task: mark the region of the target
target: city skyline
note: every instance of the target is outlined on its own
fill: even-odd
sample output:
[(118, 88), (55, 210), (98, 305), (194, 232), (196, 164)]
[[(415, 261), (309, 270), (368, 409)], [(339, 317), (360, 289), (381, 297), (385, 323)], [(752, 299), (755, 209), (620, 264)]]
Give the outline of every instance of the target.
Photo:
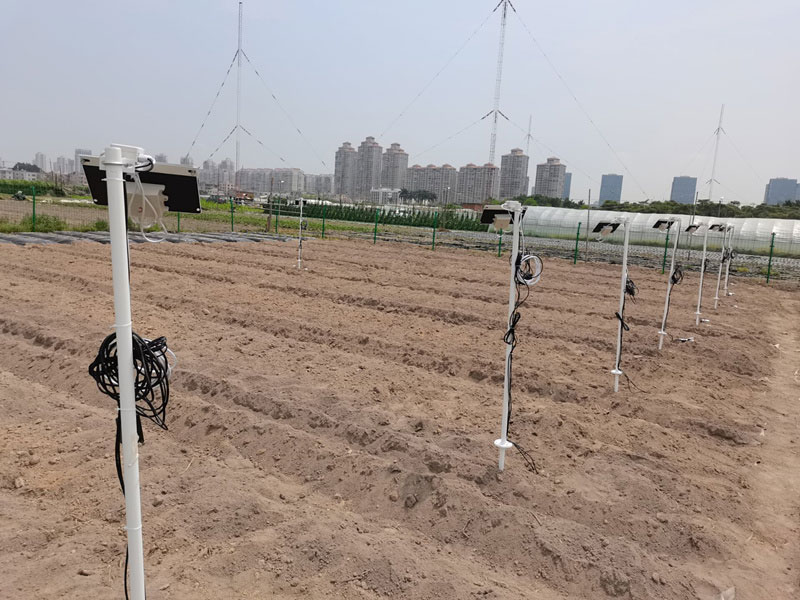
[[(697, 152), (714, 128), (720, 104), (727, 105), (725, 129), (732, 138), (722, 137), (715, 195), (748, 203), (760, 203), (769, 178), (798, 176), (793, 143), (800, 135), (791, 100), (800, 82), (782, 75), (800, 56), (789, 34), (800, 13), (797, 2), (775, 1), (765, 13), (737, 0), (701, 6), (682, 0), (662, 6), (619, 0), (601, 7), (586, 5), (579, 10), (556, 4), (516, 7), (617, 155), (612, 153), (533, 45), (516, 16), (509, 17), (501, 108), (511, 121), (501, 120), (497, 148), (524, 146), (526, 117), (533, 115), (531, 159), (536, 164), (556, 154), (573, 170), (572, 197), (585, 199), (588, 189), (599, 190), (599, 174), (613, 170), (626, 176), (622, 200), (668, 199), (673, 175), (688, 172), (697, 177), (700, 196), (706, 196), (710, 145)], [(402, 6), (380, 6), (358, 1), (336, 6), (313, 0), (308, 5), (267, 7), (245, 2), (244, 41), (248, 54), (304, 134), (300, 138), (250, 70), (243, 73), (242, 123), (266, 146), (242, 135), (242, 166), (251, 168), (289, 164), (309, 172), (332, 172), (329, 155), (342, 139), (371, 135), (387, 143), (401, 137), (411, 163), (484, 164), (488, 159), (488, 125), (478, 120), (490, 106), (498, 30), (493, 16), (412, 105), (408, 105), (497, 4), (476, 0), (432, 5), (412, 0)], [(30, 162), (36, 153), (69, 157), (71, 147), (101, 148), (111, 142), (134, 143), (176, 159), (187, 152), (234, 52), (237, 2), (210, 2), (201, 8), (182, 1), (159, 6), (159, 20), (151, 21), (130, 7), (111, 5), (105, 17), (52, 1), (42, 5), (52, 18), (40, 23), (23, 2), (12, 1), (5, 16), (16, 25), (0, 43), (8, 54), (21, 44), (26, 26), (42, 28), (42, 42), (30, 49), (33, 70), (13, 60), (8, 73), (27, 93), (6, 98), (8, 116), (0, 153), (7, 163)], [(159, 90), (158, 109), (141, 118), (142, 86), (81, 41), (91, 32), (95, 45), (140, 43), (143, 29), (146, 40), (161, 47), (159, 64), (148, 71), (146, 85)], [(197, 165), (210, 155), (230, 129), (235, 110), (229, 81), (192, 154)], [(79, 92), (89, 80), (105, 80), (102, 73), (119, 73), (102, 102), (84, 102)], [(394, 54), (364, 52), (391, 36), (404, 41), (412, 29), (416, 43), (406, 43)], [(77, 72), (59, 69), (55, 60), (68, 52), (82, 68)], [(129, 26), (112, 36), (102, 25), (106, 17), (125, 21)], [(193, 26), (184, 31), (172, 26), (190, 14)], [(231, 139), (214, 158), (234, 155)], [(449, 141), (439, 144), (474, 121), (480, 122)], [(278, 50), (310, 40), (288, 55)], [(51, 87), (64, 91), (54, 104)], [(296, 76), (312, 68), (315, 77)], [(745, 49), (739, 42), (744, 34), (750, 42)], [(426, 20), (416, 18), (424, 8)]]

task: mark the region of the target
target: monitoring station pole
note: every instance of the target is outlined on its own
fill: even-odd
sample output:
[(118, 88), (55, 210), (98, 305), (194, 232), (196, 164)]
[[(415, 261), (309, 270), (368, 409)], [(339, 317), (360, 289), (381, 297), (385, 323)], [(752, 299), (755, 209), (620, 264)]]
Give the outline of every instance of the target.
[(720, 260), (719, 267), (718, 278), (716, 286), (715, 296), (714, 301), (714, 309), (716, 310), (718, 306), (719, 298), (719, 293), (721, 282), (722, 272), (725, 261), (725, 256), (726, 244), (729, 227), (726, 225), (723, 230), (723, 234)]
[(125, 194), (123, 172), (127, 164), (132, 172), (136, 157), (128, 164), (124, 161), (120, 147), (107, 147), (101, 161), (101, 168), (105, 168), (108, 200), (115, 320), (116, 346), (118, 365), (119, 405), (122, 435), (123, 479), (125, 486), (126, 524), (128, 540), (128, 562), (130, 574), (130, 596), (132, 600), (145, 600), (145, 590), (138, 453), (138, 440), (134, 384), (134, 365), (132, 343), (128, 247), (126, 225)]
[(669, 308), (671, 290), (673, 286), (673, 276), (675, 272), (675, 262), (682, 225), (680, 220), (676, 220), (677, 230), (671, 260), (671, 264), (665, 301), (664, 313), (663, 314), (661, 328), (659, 332), (659, 340), (658, 349), (661, 350), (663, 346), (664, 337), (667, 335), (666, 330), (666, 326)]
[(710, 224), (706, 223), (706, 230), (704, 236), (700, 275), (697, 308), (696, 313), (696, 326), (699, 326), (701, 319), (701, 307), (703, 291), (703, 285), (706, 261), (708, 236), (710, 228)]
[(735, 230), (732, 224), (729, 228), (731, 233), (729, 238), (728, 245), (728, 255), (726, 263), (726, 267), (724, 285), (724, 294), (726, 297), (734, 294), (728, 290), (728, 286), (730, 266), (732, 261), (733, 251), (733, 238)]
[(626, 289), (628, 274), (627, 263), (630, 232), (630, 222), (626, 221), (622, 223), (625, 229), (621, 278), (621, 286), (618, 323), (617, 344), (615, 367), (612, 371), (615, 377), (614, 382), (614, 392), (619, 392), (619, 378), (622, 373), (620, 366), (621, 356), (624, 309)]
[(301, 195), (299, 202), (300, 210), (299, 224), (298, 231), (298, 252), (297, 267), (299, 271), (302, 267), (302, 253), (303, 219), (303, 199)]
[[(511, 213), (513, 222), (512, 236), (513, 236), (509, 285), (508, 322), (510, 325), (516, 303), (516, 287), (517, 259), (519, 251), (519, 237), (523, 212), (521, 203), (515, 201), (508, 201), (502, 205)], [(499, 470), (504, 471), (505, 452), (514, 445), (507, 440), (508, 432), (510, 390), (510, 364), (513, 347), (512, 343), (507, 340), (506, 345), (504, 388), (501, 429), (501, 437), (493, 442), (499, 450)]]

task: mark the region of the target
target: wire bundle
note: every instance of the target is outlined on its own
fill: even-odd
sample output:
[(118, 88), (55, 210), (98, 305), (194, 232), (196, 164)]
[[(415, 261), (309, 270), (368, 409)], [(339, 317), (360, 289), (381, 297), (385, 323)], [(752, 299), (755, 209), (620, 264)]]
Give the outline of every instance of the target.
[[(163, 429), (168, 429), (165, 421), (166, 409), (169, 398), (169, 375), (172, 369), (167, 358), (168, 354), (174, 356), (167, 346), (166, 338), (162, 336), (153, 340), (147, 340), (132, 332), (133, 356), (135, 375), (134, 385), (137, 417), (146, 417)], [(89, 367), (89, 373), (95, 380), (100, 391), (117, 401), (119, 406), (119, 381), (116, 333), (112, 333), (102, 342), (97, 356)]]
[(538, 475), (538, 470), (534, 460), (526, 450), (511, 439), (512, 409), (512, 367), (514, 350), (517, 344), (517, 336), (516, 327), (521, 317), (519, 309), (527, 299), (530, 293), (530, 286), (535, 285), (540, 279), (543, 269), (543, 262), (539, 256), (532, 254), (527, 254), (524, 247), (524, 236), (520, 228), (519, 239), (519, 251), (516, 257), (510, 257), (515, 265), (514, 279), (516, 287), (516, 297), (514, 305), (503, 340), (507, 344), (511, 346), (507, 363), (506, 379), (508, 388), (508, 417), (506, 435), (506, 439), (514, 445), (523, 457), (529, 469)]
[[(167, 355), (176, 356), (168, 349), (166, 338), (162, 336), (153, 340), (145, 339), (132, 332), (133, 360), (135, 373), (134, 388), (136, 407), (136, 425), (139, 443), (145, 443), (141, 423), (141, 417), (148, 418), (166, 431), (166, 409), (169, 398), (169, 377), (173, 366), (169, 362)], [(96, 357), (89, 367), (88, 372), (95, 380), (100, 391), (117, 401), (118, 409), (120, 400), (118, 360), (116, 332), (104, 338)], [(121, 420), (119, 410), (116, 418), (115, 463), (119, 482), (124, 497), (125, 489), (121, 457), (122, 433)], [(126, 548), (124, 571), (124, 591), (126, 600), (128, 599), (128, 552)]]

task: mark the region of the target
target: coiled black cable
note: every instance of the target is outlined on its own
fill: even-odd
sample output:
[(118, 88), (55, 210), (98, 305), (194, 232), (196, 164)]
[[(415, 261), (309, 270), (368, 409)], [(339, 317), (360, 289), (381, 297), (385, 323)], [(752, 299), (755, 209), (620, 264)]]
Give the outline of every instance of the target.
[[(166, 409), (169, 399), (169, 376), (171, 368), (166, 354), (171, 354), (164, 336), (149, 341), (132, 332), (133, 360), (135, 374), (134, 387), (136, 406), (136, 425), (139, 444), (144, 443), (141, 416), (149, 419), (166, 431)], [(88, 372), (95, 380), (99, 390), (115, 400), (119, 409), (119, 379), (116, 332), (104, 338), (96, 357), (89, 367)], [(125, 489), (121, 457), (122, 435), (121, 418), (118, 410), (116, 421), (115, 456), (115, 465), (121, 489), (124, 497)], [(126, 600), (129, 598), (128, 589), (128, 552), (126, 547), (124, 570), (124, 591)]]

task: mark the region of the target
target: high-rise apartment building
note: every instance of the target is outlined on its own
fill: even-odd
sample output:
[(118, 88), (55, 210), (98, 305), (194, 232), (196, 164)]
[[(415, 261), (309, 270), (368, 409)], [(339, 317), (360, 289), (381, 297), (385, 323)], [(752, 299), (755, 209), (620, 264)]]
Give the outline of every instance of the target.
[(273, 180), (273, 169), (267, 168), (244, 168), (239, 171), (238, 183), (239, 181), (239, 189), (244, 192), (251, 192), (255, 194), (267, 194), (271, 191)]
[(63, 156), (59, 156), (54, 163), (53, 168), (54, 172), (62, 175), (67, 174), (74, 172), (74, 164), (73, 159), (69, 159)]
[(354, 197), (361, 200), (370, 200), (370, 190), (380, 187), (381, 178), (382, 156), (382, 147), (376, 142), (374, 137), (369, 136), (360, 144), (357, 151), (358, 159), (357, 157), (355, 184)]
[(566, 171), (565, 176), (564, 185), (564, 189), (561, 199), (569, 200), (571, 192), (571, 185), (572, 173)]
[(686, 204), (692, 204), (694, 203), (697, 184), (697, 178), (688, 176), (677, 176), (673, 178), (670, 196), (670, 201)]
[(180, 158), (180, 164), (184, 166), (193, 167), (194, 163), (193, 164), (193, 159), (191, 156), (187, 155)]
[(80, 159), (81, 156), (91, 156), (93, 152), (89, 149), (76, 149), (75, 152), (73, 167), (73, 172), (82, 174), (83, 170), (82, 165)]
[(622, 175), (614, 174), (603, 174), (601, 180), (601, 185), (598, 199), (601, 205), (605, 202), (610, 201), (619, 203), (621, 200), (621, 196), (623, 177)]
[(47, 164), (47, 160), (45, 155), (40, 152), (36, 152), (34, 160), (34, 164), (41, 169), (42, 172), (48, 171)]
[(355, 148), (348, 142), (344, 142), (335, 154), (334, 179), (334, 193), (352, 198), (354, 195), (357, 163), (358, 156)]
[(793, 201), (798, 198), (798, 184), (797, 179), (779, 178), (771, 178), (765, 189), (764, 203), (771, 205), (779, 205), (783, 204), (787, 201)]
[(334, 174), (305, 174), (304, 192), (311, 194), (315, 194), (322, 197), (327, 197), (333, 195), (333, 188)]
[(403, 186), (410, 191), (423, 190), (437, 194), (437, 202), (443, 204), (453, 204), (457, 202), (457, 193), (458, 171), (452, 166), (446, 163), (440, 167), (430, 163), (425, 167), (416, 164), (407, 170)]
[(456, 200), (457, 204), (483, 204), (490, 198), (495, 198), (499, 195), (500, 177), (499, 168), (491, 163), (480, 166), (470, 163), (460, 169), (458, 174)]
[(304, 174), (302, 170), (298, 168), (279, 168), (273, 170), (272, 175), (274, 178), (274, 193), (285, 195), (298, 195), (303, 191), (304, 179)]
[(551, 198), (561, 199), (563, 195), (566, 173), (566, 165), (562, 164), (558, 158), (554, 157), (549, 157), (546, 162), (537, 165), (536, 176), (534, 188), (535, 194)]
[(529, 180), (528, 176), (529, 158), (520, 148), (515, 148), (501, 157), (499, 199), (503, 200), (516, 197), (527, 194)]
[(154, 161), (161, 164), (168, 163), (168, 158), (166, 154), (162, 153), (159, 153), (154, 155)]
[(408, 155), (401, 147), (399, 143), (392, 143), (382, 156), (381, 177), (381, 187), (391, 189), (398, 189), (402, 188), (404, 183), (406, 172), (408, 168)]

